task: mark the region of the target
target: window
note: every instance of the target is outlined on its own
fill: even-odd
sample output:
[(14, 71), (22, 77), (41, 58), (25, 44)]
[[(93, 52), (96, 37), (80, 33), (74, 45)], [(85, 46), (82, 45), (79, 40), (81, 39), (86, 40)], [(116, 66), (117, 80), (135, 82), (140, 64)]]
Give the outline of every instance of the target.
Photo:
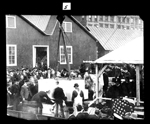
[(97, 22), (98, 21), (97, 16), (94, 16), (94, 21)]
[(92, 16), (88, 16), (88, 21), (92, 21)]
[(92, 26), (92, 24), (88, 24), (88, 26)]
[(95, 27), (98, 27), (98, 24), (94, 24)]
[(122, 29), (125, 29), (126, 28), (123, 24), (122, 27)]
[(105, 28), (109, 28), (109, 24), (105, 24)]
[(134, 17), (131, 17), (131, 24), (134, 24)]
[(138, 17), (135, 17), (135, 24), (138, 25)]
[(99, 23), (99, 26), (102, 27), (103, 27), (103, 23)]
[(16, 17), (14, 16), (6, 16), (6, 28), (16, 28)]
[(110, 28), (114, 28), (114, 24), (110, 24)]
[(131, 29), (133, 29), (134, 31), (135, 28), (133, 24), (131, 27)]
[(72, 32), (72, 23), (70, 22), (63, 22), (62, 26), (65, 32)]
[(113, 22), (114, 22), (114, 16), (110, 16), (110, 21)]
[(99, 21), (103, 21), (103, 16), (99, 16)]
[(105, 21), (108, 22), (108, 16), (105, 16)]
[[(67, 64), (66, 60), (65, 55), (64, 47), (62, 46), (60, 46), (60, 64)], [(68, 56), (69, 62), (69, 64), (73, 64), (72, 59), (72, 46), (66, 46)]]
[(7, 45), (7, 52), (6, 50), (7, 54), (7, 66), (17, 66), (17, 56), (16, 45)]
[(138, 24), (141, 25), (141, 21), (143, 20), (139, 19)]
[(125, 23), (126, 17), (122, 17), (122, 23)]
[(128, 26), (126, 26), (126, 29), (129, 30), (131, 28)]
[(120, 29), (121, 29), (121, 25), (117, 25), (117, 28)]
[(129, 24), (130, 22), (130, 18), (126, 17), (126, 23)]
[(116, 18), (118, 19), (118, 23), (121, 23), (121, 17), (119, 16)]

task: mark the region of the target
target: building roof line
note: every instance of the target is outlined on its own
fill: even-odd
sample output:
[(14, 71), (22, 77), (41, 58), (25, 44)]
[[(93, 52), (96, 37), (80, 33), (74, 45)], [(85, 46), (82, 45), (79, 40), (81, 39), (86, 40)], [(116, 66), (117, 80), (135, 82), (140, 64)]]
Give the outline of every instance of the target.
[[(53, 34), (53, 30), (51, 33), (49, 34), (45, 32), (46, 28), (47, 27), (50, 20), (51, 16), (49, 17), (49, 21), (48, 21), (44, 30), (41, 29), (36, 25), (29, 19), (27, 18), (23, 15), (20, 16), (22, 17), (27, 21), (33, 26), (37, 29), (44, 34), (48, 36)], [(55, 25), (53, 29), (54, 31)], [(56, 25), (57, 21), (55, 24)]]
[(50, 35), (53, 35), (53, 33), (55, 29), (58, 22), (58, 20), (56, 20), (55, 25)]
[(75, 18), (71, 15), (69, 16), (67, 16), (73, 19), (78, 25), (82, 27), (82, 29), (83, 29), (89, 34), (90, 34), (91, 37), (95, 39), (93, 40), (97, 40), (95, 41), (98, 42), (98, 39), (94, 36), (93, 35), (88, 29), (85, 28), (87, 27), (85, 27)]

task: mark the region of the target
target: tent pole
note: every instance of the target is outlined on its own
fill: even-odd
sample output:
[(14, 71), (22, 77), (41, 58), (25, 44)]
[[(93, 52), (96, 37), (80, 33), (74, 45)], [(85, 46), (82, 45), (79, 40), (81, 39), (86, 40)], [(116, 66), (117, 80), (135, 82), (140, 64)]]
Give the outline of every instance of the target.
[[(96, 98), (98, 98), (99, 85), (98, 76), (98, 64), (95, 64), (95, 68), (96, 76)], [(96, 102), (98, 105), (98, 100)]]
[(137, 106), (141, 105), (140, 104), (140, 65), (136, 65), (136, 92)]

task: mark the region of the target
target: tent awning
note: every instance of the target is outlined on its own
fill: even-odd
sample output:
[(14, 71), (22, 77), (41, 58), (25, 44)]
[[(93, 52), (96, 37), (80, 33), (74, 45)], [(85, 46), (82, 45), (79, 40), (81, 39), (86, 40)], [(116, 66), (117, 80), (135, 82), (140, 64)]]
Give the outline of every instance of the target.
[(96, 60), (93, 62), (98, 63), (121, 63), (136, 64), (142, 64), (144, 63), (143, 58), (143, 50), (144, 50), (143, 46), (144, 48), (143, 43), (143, 36), (141, 37), (139, 37), (135, 39), (123, 46), (118, 48), (118, 49), (115, 50)]

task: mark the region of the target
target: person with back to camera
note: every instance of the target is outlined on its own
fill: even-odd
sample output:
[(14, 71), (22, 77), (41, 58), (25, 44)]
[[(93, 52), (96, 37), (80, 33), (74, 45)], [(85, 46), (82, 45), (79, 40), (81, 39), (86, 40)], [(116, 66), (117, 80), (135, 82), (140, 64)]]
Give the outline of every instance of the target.
[(90, 118), (88, 119), (101, 119), (99, 117), (100, 111), (99, 113), (99, 109), (96, 108), (94, 114), (90, 114), (88, 117)]
[(78, 120), (79, 119), (83, 119), (84, 115), (82, 112), (83, 112), (83, 107), (79, 104), (75, 107), (77, 108), (76, 119)]
[(72, 113), (74, 112), (73, 108), (69, 108), (69, 115), (68, 120), (72, 120), (76, 119), (75, 115)]
[(78, 84), (76, 83), (75, 82), (74, 87), (75, 88), (72, 94), (72, 99), (74, 111), (75, 116), (76, 116), (77, 110), (76, 106), (77, 106), (79, 103), (82, 107), (84, 99), (84, 94), (82, 90), (80, 89)]
[(38, 105), (39, 113), (40, 114), (42, 114), (42, 111), (43, 107), (42, 102), (46, 102), (48, 104), (54, 104), (51, 100), (48, 95), (50, 92), (50, 90), (46, 91), (45, 93), (45, 91), (41, 91), (37, 93), (32, 97), (31, 101), (36, 101)]
[(63, 99), (65, 102), (67, 98), (66, 98), (63, 90), (60, 86), (59, 88), (59, 82), (57, 79), (56, 83), (57, 87), (55, 88), (53, 93), (53, 97), (55, 100), (56, 106), (56, 110), (55, 117), (58, 117), (58, 105), (59, 105), (61, 110), (62, 116), (64, 119), (65, 117), (63, 107)]
[(79, 105), (78, 104), (77, 109), (78, 115), (77, 113), (76, 119), (88, 119), (89, 117), (89, 115), (87, 111), (88, 111), (88, 105), (86, 103), (83, 107), (83, 109), (81, 105)]

